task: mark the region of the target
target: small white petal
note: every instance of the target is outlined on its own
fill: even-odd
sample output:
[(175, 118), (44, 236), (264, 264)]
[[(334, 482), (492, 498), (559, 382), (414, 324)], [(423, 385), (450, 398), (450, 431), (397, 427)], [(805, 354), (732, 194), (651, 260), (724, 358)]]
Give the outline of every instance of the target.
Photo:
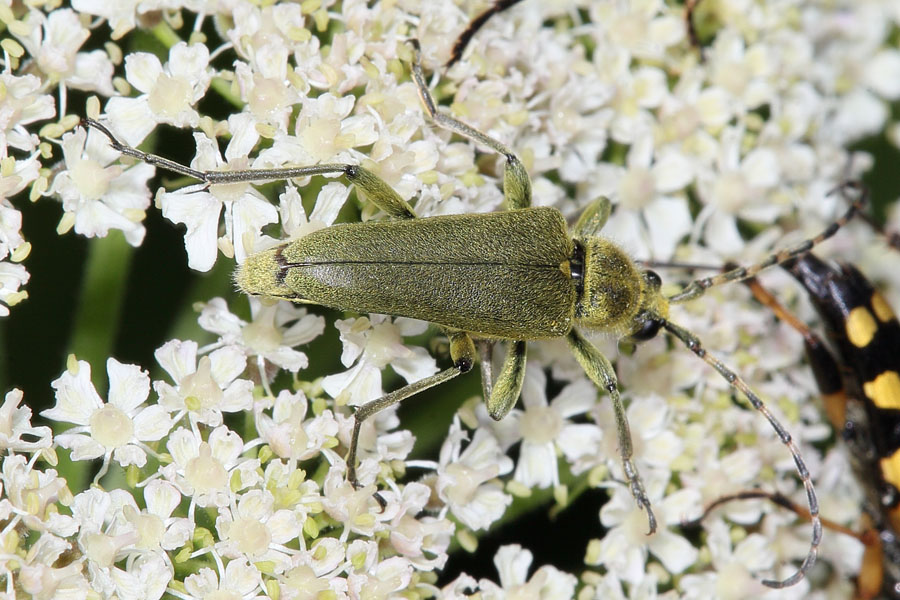
[[(145, 94), (151, 92), (163, 70), (162, 65), (157, 57), (150, 53), (138, 52), (126, 55), (125, 60), (125, 66), (126, 78), (131, 85)], [(107, 112), (109, 112), (109, 105), (107, 105)]]

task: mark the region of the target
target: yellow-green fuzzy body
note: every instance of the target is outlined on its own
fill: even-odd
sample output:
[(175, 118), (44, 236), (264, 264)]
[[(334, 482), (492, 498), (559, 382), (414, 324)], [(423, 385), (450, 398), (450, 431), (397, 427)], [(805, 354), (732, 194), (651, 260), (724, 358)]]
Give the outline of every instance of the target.
[(534, 208), (487, 214), (471, 214), (336, 225), (249, 257), (236, 274), (237, 285), (247, 294), (274, 297), (366, 313), (371, 312), (416, 318), (483, 337), (522, 340), (554, 338), (565, 335), (575, 323), (576, 290), (569, 269), (574, 247), (561, 214), (553, 208)]
[(668, 316), (668, 306), (664, 297), (659, 294), (659, 289), (648, 284), (643, 270), (639, 269), (624, 251), (609, 240), (599, 237), (587, 237), (577, 241), (583, 245), (585, 269), (583, 297), (579, 300), (576, 316), (577, 323), (585, 328), (623, 335), (635, 333), (642, 323), (641, 313), (664, 318)]

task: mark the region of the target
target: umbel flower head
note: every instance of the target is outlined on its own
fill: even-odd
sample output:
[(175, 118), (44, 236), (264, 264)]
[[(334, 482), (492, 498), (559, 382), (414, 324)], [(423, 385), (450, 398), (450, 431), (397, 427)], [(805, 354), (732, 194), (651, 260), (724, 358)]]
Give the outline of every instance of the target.
[[(464, 382), (380, 412), (361, 427), (356, 488), (347, 481), (355, 407), (439, 372), (448, 364), (445, 337), (429, 324), (397, 316), (329, 313), (316, 307), (247, 299), (235, 293), (230, 271), (255, 253), (339, 222), (387, 218), (358, 189), (334, 174), (261, 185), (248, 181), (208, 185), (120, 155), (97, 130), (79, 128), (81, 117), (96, 119), (124, 143), (179, 160), (193, 169), (227, 171), (336, 164), (362, 165), (387, 183), (422, 216), (502, 210), (502, 158), (430, 124), (410, 75), (411, 39), (418, 39), (435, 98), (447, 112), (514, 149), (532, 178), (534, 205), (555, 207), (572, 219), (600, 195), (610, 199), (614, 210), (603, 232), (636, 259), (720, 265), (731, 259), (746, 263), (820, 230), (845, 209), (834, 185), (882, 166), (871, 154), (853, 149), (871, 135), (900, 140), (894, 107), (900, 96), (897, 0), (832, 3), (701, 0), (695, 18), (700, 45), (691, 43), (681, 1), (525, 0), (491, 19), (472, 39), (460, 61), (444, 69), (456, 39), (485, 2), (310, 0), (304, 2), (101, 0), (3, 2), (0, 85), (0, 309), (8, 350), (0, 359), (0, 381), (8, 381), (0, 411), (0, 581), (9, 597), (183, 598), (607, 598), (806, 597), (812, 593), (849, 598), (862, 547), (852, 537), (828, 535), (820, 552), (835, 574), (771, 593), (758, 580), (788, 576), (808, 550), (808, 525), (765, 503), (733, 505), (710, 517), (699, 535), (680, 526), (721, 495), (759, 486), (802, 498), (790, 456), (762, 418), (734, 403), (729, 384), (661, 336), (629, 355), (611, 339), (592, 339), (616, 364), (634, 441), (634, 456), (659, 522), (653, 537), (625, 482), (612, 409), (559, 340), (530, 344), (522, 400), (504, 421), (494, 422)], [(817, 404), (818, 393), (801, 359), (802, 339), (753, 305), (746, 290), (734, 284), (673, 310), (673, 319), (695, 331), (766, 399), (800, 446), (819, 489), (821, 514), (856, 527), (864, 497)], [(864, 227), (850, 227), (819, 250), (856, 263), (900, 301), (900, 260)], [(765, 283), (809, 321), (813, 313), (783, 275), (772, 273)], [(597, 500), (570, 535), (560, 523), (580, 499)], [(55, 236), (97, 238), (52, 254)], [(456, 559), (480, 545), (490, 550), (467, 569)], [(548, 510), (561, 520), (535, 527), (523, 516)], [(500, 545), (484, 538), (503, 524), (516, 538)], [(532, 529), (545, 539), (529, 545)]]

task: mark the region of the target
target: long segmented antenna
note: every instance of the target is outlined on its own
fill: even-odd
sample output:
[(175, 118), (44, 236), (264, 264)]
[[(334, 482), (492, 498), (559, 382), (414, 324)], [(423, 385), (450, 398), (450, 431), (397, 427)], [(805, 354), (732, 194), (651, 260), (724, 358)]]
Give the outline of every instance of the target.
[[(780, 493), (753, 489), (723, 496), (721, 496), (709, 504), (698, 518), (680, 523), (682, 528), (691, 528), (698, 527), (702, 521), (718, 508), (731, 502), (749, 500), (768, 500), (777, 506), (784, 508), (794, 513), (802, 519), (811, 520), (811, 517), (807, 509), (797, 504), (787, 497)], [(822, 518), (823, 528), (838, 532), (856, 539), (869, 546), (873, 543), (872, 536), (869, 531), (860, 533), (833, 520)]]
[(669, 321), (663, 320), (662, 326), (686, 345), (688, 349), (711, 366), (733, 387), (745, 395), (752, 406), (766, 418), (782, 442), (789, 450), (794, 460), (798, 473), (806, 491), (809, 514), (813, 527), (813, 531), (809, 551), (801, 566), (795, 574), (781, 581), (763, 580), (763, 584), (771, 588), (780, 589), (794, 585), (800, 581), (815, 562), (819, 545), (822, 537), (822, 527), (817, 498), (809, 472), (799, 451), (790, 434), (770, 411), (766, 405), (738, 374), (733, 371), (717, 358), (706, 351), (697, 337), (689, 331)]
[(770, 255), (761, 261), (748, 267), (741, 267), (716, 275), (694, 280), (680, 292), (668, 298), (670, 303), (682, 303), (701, 297), (709, 288), (731, 282), (740, 281), (757, 275), (760, 271), (806, 253), (820, 243), (830, 238), (857, 214), (862, 212), (868, 201), (869, 193), (867, 188), (857, 181), (849, 181), (842, 184), (830, 193), (852, 189), (858, 192), (858, 197), (851, 202), (846, 212), (816, 236), (805, 240), (793, 246), (778, 251)]

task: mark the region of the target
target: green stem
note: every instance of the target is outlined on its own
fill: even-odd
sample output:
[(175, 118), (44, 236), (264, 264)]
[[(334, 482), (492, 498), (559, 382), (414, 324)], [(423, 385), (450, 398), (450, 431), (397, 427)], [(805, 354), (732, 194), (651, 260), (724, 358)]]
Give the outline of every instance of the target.
[(106, 386), (105, 362), (112, 352), (119, 326), (119, 320), (126, 291), (126, 287), (133, 250), (120, 231), (111, 231), (107, 237), (94, 239), (89, 246), (87, 261), (69, 348), (70, 352), (91, 364), (93, 383), (102, 396)]

